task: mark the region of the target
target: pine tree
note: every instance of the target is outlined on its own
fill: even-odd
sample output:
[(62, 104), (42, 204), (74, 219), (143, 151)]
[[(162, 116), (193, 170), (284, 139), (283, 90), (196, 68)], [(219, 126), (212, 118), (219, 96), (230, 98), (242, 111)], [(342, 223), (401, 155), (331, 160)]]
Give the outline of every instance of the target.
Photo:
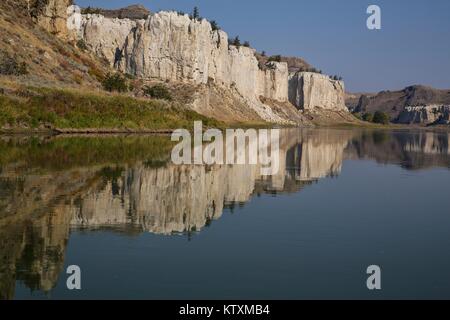
[(212, 30), (215, 31), (220, 30), (220, 28), (218, 24), (215, 20), (213, 20), (210, 22)]
[(240, 41), (239, 36), (236, 36), (233, 41), (234, 42), (232, 42), (234, 46), (238, 47), (242, 45), (241, 44)]
[(195, 8), (194, 6), (192, 17), (193, 19), (198, 20), (200, 17), (199, 10), (197, 6)]

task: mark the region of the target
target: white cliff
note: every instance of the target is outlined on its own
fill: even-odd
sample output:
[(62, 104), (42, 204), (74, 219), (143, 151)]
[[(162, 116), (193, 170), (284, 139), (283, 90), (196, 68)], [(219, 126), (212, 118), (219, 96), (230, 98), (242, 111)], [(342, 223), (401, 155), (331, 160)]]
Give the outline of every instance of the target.
[[(150, 14), (146, 20), (138, 20), (107, 18), (101, 15), (82, 15), (72, 10), (70, 27), (77, 36), (85, 41), (88, 47), (97, 55), (107, 60), (111, 66), (123, 72), (143, 79), (152, 80), (191, 83), (197, 85), (214, 84), (226, 90), (234, 92), (244, 100), (248, 106), (264, 120), (282, 123), (290, 121), (260, 100), (265, 99), (285, 103), (286, 107), (295, 111), (289, 101), (299, 108), (308, 109), (318, 106), (326, 109), (346, 110), (344, 102), (344, 87), (342, 82), (333, 81), (324, 76), (313, 74), (297, 74), (297, 84), (301, 86), (297, 88), (289, 75), (287, 62), (269, 62), (264, 68), (260, 68), (254, 49), (242, 46), (237, 47), (228, 44), (228, 36), (224, 31), (212, 29), (211, 24), (205, 19), (197, 20), (175, 12), (162, 12)], [(72, 23), (80, 19), (81, 23)], [(306, 105), (300, 105), (304, 100)]]
[(450, 124), (450, 105), (426, 105), (424, 106), (409, 106), (404, 109), (399, 115), (397, 121), (398, 123), (407, 124)]
[(282, 119), (266, 108), (260, 101), (259, 96), (283, 102), (287, 101), (288, 87), (287, 83), (288, 71), (287, 64), (272, 62), (267, 70), (260, 70), (253, 48), (229, 46), (227, 33), (219, 30), (212, 30), (211, 24), (206, 20), (198, 20), (192, 19), (187, 15), (181, 15), (175, 12), (160, 12), (149, 16), (147, 20), (137, 20), (109, 18), (99, 15), (81, 15), (81, 26), (72, 25), (76, 34), (83, 39), (95, 54), (107, 60), (111, 66), (125, 73), (131, 74), (144, 79), (170, 81), (188, 82), (196, 84), (206, 84), (211, 82), (228, 89), (236, 90), (263, 119), (281, 121)]
[(289, 74), (289, 101), (298, 108), (312, 111), (318, 108), (337, 111), (347, 111), (345, 104), (345, 90), (343, 81), (332, 80), (329, 76), (310, 72), (297, 72)]

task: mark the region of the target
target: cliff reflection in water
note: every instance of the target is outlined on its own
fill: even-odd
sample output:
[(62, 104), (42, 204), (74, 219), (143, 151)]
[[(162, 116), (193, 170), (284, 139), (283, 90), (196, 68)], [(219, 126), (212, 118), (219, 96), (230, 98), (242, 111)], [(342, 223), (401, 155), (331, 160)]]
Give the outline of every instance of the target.
[(33, 290), (49, 291), (54, 287), (59, 276), (63, 271), (65, 250), (72, 229), (104, 229), (131, 234), (138, 232), (150, 232), (163, 235), (197, 232), (222, 216), (225, 207), (232, 207), (237, 204), (242, 205), (255, 195), (265, 193), (273, 194), (298, 192), (304, 187), (324, 177), (340, 175), (344, 159), (373, 159), (380, 162), (399, 164), (408, 169), (417, 169), (434, 166), (450, 167), (449, 133), (340, 130), (309, 130), (287, 129), (281, 131), (280, 152), (280, 170), (276, 176), (261, 176), (259, 165), (176, 166), (170, 163), (169, 156), (172, 145), (167, 137), (121, 137), (91, 138), (69, 137), (16, 139), (4, 137), (0, 141), (0, 258), (0, 298), (12, 298), (18, 279)]

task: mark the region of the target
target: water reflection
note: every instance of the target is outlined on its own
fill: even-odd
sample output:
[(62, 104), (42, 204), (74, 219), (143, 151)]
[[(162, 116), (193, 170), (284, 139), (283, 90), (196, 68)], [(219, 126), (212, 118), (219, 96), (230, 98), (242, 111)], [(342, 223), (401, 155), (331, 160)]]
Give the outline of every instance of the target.
[(129, 234), (148, 232), (164, 235), (197, 233), (222, 216), (225, 207), (243, 205), (257, 194), (294, 193), (322, 178), (339, 175), (345, 159), (370, 159), (382, 163), (398, 164), (407, 169), (420, 169), (432, 167), (450, 167), (449, 133), (443, 132), (428, 132), (337, 130), (309, 130), (287, 129), (282, 131), (280, 145), (280, 170), (276, 176), (261, 176), (258, 165), (177, 166), (170, 163), (169, 156), (172, 145), (166, 137), (45, 137), (33, 138), (1, 137), (0, 145), (0, 298), (6, 299), (14, 297), (16, 281), (22, 281), (29, 289), (47, 291), (54, 287), (63, 269), (65, 252), (71, 230), (83, 228), (89, 230), (104, 229)]

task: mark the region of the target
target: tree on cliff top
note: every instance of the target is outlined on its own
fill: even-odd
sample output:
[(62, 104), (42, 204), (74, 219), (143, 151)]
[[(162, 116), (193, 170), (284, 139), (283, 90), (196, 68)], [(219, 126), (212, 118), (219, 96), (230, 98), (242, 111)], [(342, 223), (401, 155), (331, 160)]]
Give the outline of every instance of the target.
[(231, 39), (231, 44), (237, 47), (240, 47), (241, 45), (241, 43), (239, 37), (240, 36), (236, 36), (232, 41)]
[(192, 19), (197, 20), (200, 18), (199, 9), (196, 5), (193, 10), (192, 16), (191, 14)]
[(215, 20), (214, 20), (210, 21), (210, 22), (212, 30), (213, 31), (215, 31), (220, 30), (220, 26), (218, 24)]
[(269, 56), (268, 62), (281, 62), (282, 58), (281, 55), (274, 55), (270, 57)]

